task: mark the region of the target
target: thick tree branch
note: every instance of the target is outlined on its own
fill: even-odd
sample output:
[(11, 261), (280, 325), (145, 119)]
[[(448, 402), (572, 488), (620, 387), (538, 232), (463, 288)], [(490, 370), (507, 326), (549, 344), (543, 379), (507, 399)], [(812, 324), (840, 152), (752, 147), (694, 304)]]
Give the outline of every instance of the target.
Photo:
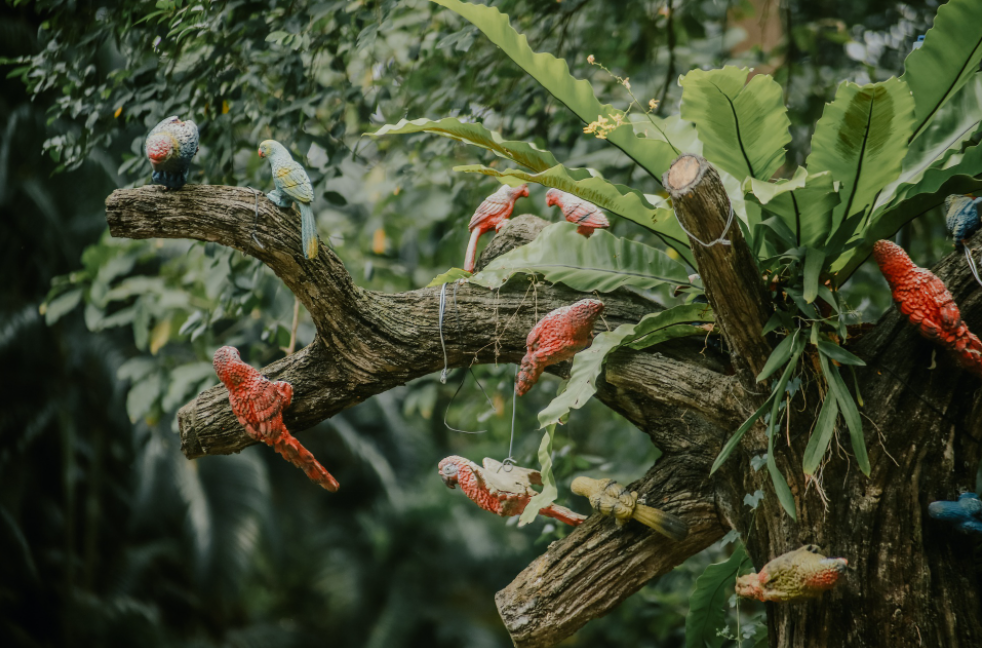
[(760, 333), (769, 316), (768, 299), (755, 261), (737, 223), (724, 187), (716, 170), (702, 157), (685, 153), (677, 159), (663, 177), (663, 184), (672, 196), (673, 206), (681, 224), (690, 234), (691, 246), (708, 298), (730, 350), (733, 363), (745, 385), (752, 386), (772, 349)]
[[(337, 256), (323, 245), (316, 259), (307, 261), (300, 252), (299, 214), (277, 208), (263, 196), (241, 187), (188, 186), (176, 193), (153, 187), (115, 191), (107, 201), (107, 217), (112, 235), (134, 238), (188, 238), (217, 242), (240, 250), (262, 260), (298, 295), (316, 325), (318, 336), (310, 346), (262, 369), (271, 378), (285, 380), (294, 385), (294, 400), (284, 419), (291, 430), (301, 431), (376, 394), (443, 368), (443, 354), (439, 339), (439, 287), (394, 294), (377, 293), (356, 288)], [(644, 384), (664, 387), (641, 392), (603, 388), (600, 396), (665, 447), (673, 447), (680, 402), (676, 394), (706, 393), (706, 399), (691, 398), (684, 404), (692, 409), (693, 421), (707, 417), (716, 423), (739, 410), (730, 394), (732, 380), (718, 373), (719, 363), (699, 353), (702, 344), (695, 340), (665, 346), (659, 354), (627, 352), (616, 353), (607, 371), (608, 385)], [(448, 285), (444, 329), (449, 366), (462, 368), (474, 362), (519, 362), (528, 330), (549, 310), (580, 299), (583, 295), (567, 288), (517, 279), (496, 292), (468, 284)], [(252, 443), (231, 413), (225, 389), (219, 385), (202, 393), (178, 413), (183, 450), (188, 457), (235, 452)], [(638, 320), (659, 307), (634, 293), (622, 292), (604, 295), (606, 322), (611, 326)], [(503, 229), (481, 260), (532, 238), (541, 228), (541, 220), (525, 215)], [(661, 425), (650, 407), (659, 405), (672, 424)], [(631, 379), (617, 379), (620, 372)]]
[(495, 597), (499, 612), (517, 648), (547, 648), (566, 638), (590, 620), (606, 614), (653, 578), (668, 572), (686, 559), (720, 539), (727, 532), (717, 517), (707, 474), (710, 464), (703, 455), (671, 454), (663, 457), (642, 480), (631, 485), (632, 490), (638, 490), (646, 503), (681, 516), (689, 524), (689, 534), (682, 542), (675, 542), (633, 521), (619, 528), (613, 519), (595, 514), (565, 538), (550, 545), (546, 553), (535, 560)]

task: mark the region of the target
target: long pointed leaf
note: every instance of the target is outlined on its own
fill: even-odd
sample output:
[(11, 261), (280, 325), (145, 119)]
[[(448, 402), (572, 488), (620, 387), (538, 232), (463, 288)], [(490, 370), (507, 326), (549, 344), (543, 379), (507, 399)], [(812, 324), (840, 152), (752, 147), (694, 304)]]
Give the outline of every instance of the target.
[(528, 143), (519, 141), (506, 141), (497, 133), (486, 128), (481, 124), (462, 121), (456, 118), (445, 118), (437, 121), (426, 119), (408, 120), (404, 119), (395, 124), (386, 124), (370, 135), (374, 137), (397, 134), (411, 134), (423, 132), (435, 134), (492, 151), (499, 156), (513, 161), (537, 172), (545, 170), (558, 164), (553, 154)]
[[(536, 53), (530, 48), (526, 36), (520, 34), (511, 26), (508, 16), (500, 12), (496, 7), (473, 4), (456, 0), (430, 0), (455, 12), (473, 24), (518, 65), (582, 120), (589, 123), (603, 117), (613, 120), (617, 117), (623, 118), (625, 113), (599, 101), (594, 94), (592, 86), (587, 80), (573, 78), (566, 61), (545, 53)], [(623, 151), (658, 180), (681, 151), (664, 141), (636, 137), (632, 124), (626, 121), (624, 125), (608, 133), (607, 140)]]
[(791, 141), (790, 122), (784, 102), (782, 88), (768, 75), (757, 75), (748, 82), (749, 69), (727, 66), (720, 70), (693, 70), (679, 80), (683, 88), (681, 117), (695, 124), (703, 145), (703, 156), (741, 181), (748, 176), (767, 181), (784, 164), (787, 144)]
[(727, 442), (715, 460), (711, 468), (710, 475), (712, 475), (725, 461), (731, 454), (745, 434), (767, 409), (772, 403), (774, 397), (773, 395), (744, 422), (734, 433)]
[(980, 17), (978, 0), (950, 0), (939, 8), (932, 29), (928, 30), (922, 46), (910, 53), (905, 61), (905, 72), (901, 79), (907, 83), (913, 95), (917, 122), (909, 138), (913, 140), (921, 135), (934, 116), (941, 108), (967, 81), (970, 75), (977, 69), (982, 56), (982, 30), (979, 25)]
[(905, 83), (893, 78), (880, 83), (859, 86), (848, 81), (839, 84), (834, 101), (826, 106), (822, 118), (818, 121), (811, 143), (812, 151), (806, 161), (810, 173), (829, 171), (840, 184), (840, 203), (833, 212), (833, 230), (847, 217), (872, 206), (878, 192), (899, 176), (907, 149), (907, 140), (914, 127), (914, 102)]
[(662, 251), (647, 245), (619, 237), (602, 230), (587, 238), (577, 233), (575, 223), (562, 222), (551, 225), (545, 229), (531, 242), (495, 259), (479, 273), (470, 278), (470, 282), (493, 289), (500, 287), (515, 272), (542, 274), (547, 281), (563, 283), (577, 290), (588, 292), (609, 292), (625, 286), (644, 290), (663, 284), (689, 285), (685, 268)]
[(520, 516), (518, 526), (524, 526), (535, 520), (539, 510), (552, 504), (558, 496), (558, 490), (552, 468), (552, 448), (555, 429), (554, 424), (547, 427), (543, 435), (538, 452), (538, 457), (540, 464), (540, 471), (543, 489), (538, 494), (533, 496)]
[(819, 465), (827, 450), (834, 432), (835, 426), (839, 411), (837, 399), (831, 395), (827, 395), (823, 403), (818, 419), (810, 437), (803, 456), (803, 470), (806, 475), (813, 475)]
[(871, 471), (862, 428), (862, 422), (855, 402), (836, 367), (830, 365), (824, 355), (818, 354), (822, 370), (829, 384), (831, 392), (837, 401), (849, 430), (853, 450), (856, 457), (857, 463), (864, 474), (869, 476)]
[(803, 270), (803, 296), (806, 302), (810, 304), (816, 299), (818, 293), (820, 273), (825, 261), (825, 252), (816, 248), (807, 248)]

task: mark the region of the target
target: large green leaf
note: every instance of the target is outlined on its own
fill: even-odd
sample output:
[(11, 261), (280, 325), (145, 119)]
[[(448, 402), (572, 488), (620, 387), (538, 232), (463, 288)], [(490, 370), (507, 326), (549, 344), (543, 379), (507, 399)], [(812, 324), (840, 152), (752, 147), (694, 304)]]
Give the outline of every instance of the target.
[(738, 544), (730, 558), (724, 562), (710, 565), (705, 570), (697, 579), (689, 600), (689, 612), (686, 618), (686, 648), (720, 648), (727, 639), (719, 634), (726, 626), (728, 593), (739, 575), (746, 559), (746, 553), (743, 544)]
[[(612, 121), (619, 117), (623, 119), (625, 113), (608, 104), (601, 104), (594, 94), (592, 86), (588, 81), (573, 77), (565, 60), (546, 53), (536, 53), (530, 48), (526, 36), (518, 33), (510, 24), (508, 16), (500, 12), (496, 7), (473, 4), (456, 0), (430, 0), (455, 12), (473, 24), (518, 65), (582, 120), (589, 123), (605, 116)], [(681, 151), (662, 139), (645, 139), (636, 136), (632, 126), (625, 119), (625, 125), (617, 128), (608, 134), (607, 140), (619, 148), (658, 180)]]
[(883, 82), (861, 86), (848, 82), (839, 84), (834, 101), (826, 106), (823, 116), (818, 122), (811, 142), (812, 150), (806, 162), (810, 173), (830, 171), (834, 180), (840, 183), (840, 204), (834, 209), (833, 230), (847, 217), (872, 206), (878, 193), (899, 177), (903, 159), (907, 150), (907, 140), (914, 127), (913, 100), (906, 84), (894, 77)]
[(749, 189), (751, 197), (759, 203), (765, 211), (779, 216), (794, 234), (797, 245), (815, 247), (819, 246), (825, 242), (831, 230), (832, 213), (839, 200), (839, 196), (834, 187), (833, 179), (830, 173), (809, 174), (804, 167), (799, 167), (791, 180), (780, 180), (774, 183), (749, 178), (745, 186)]
[(945, 168), (932, 167), (927, 170), (920, 181), (911, 185), (902, 185), (890, 203), (872, 216), (869, 224), (863, 232), (863, 238), (859, 245), (846, 252), (832, 266), (832, 271), (836, 273), (835, 283), (840, 286), (870, 254), (874, 243), (878, 240), (891, 237), (906, 223), (942, 205), (949, 194), (968, 194), (982, 189), (982, 144), (968, 148), (964, 155), (954, 156), (950, 159), (951, 165)]
[(539, 413), (540, 426), (552, 425), (564, 419), (571, 410), (581, 408), (596, 392), (596, 383), (608, 355), (619, 347), (644, 348), (675, 338), (706, 333), (701, 329), (687, 324), (694, 321), (709, 322), (714, 320), (712, 312), (706, 304), (688, 304), (674, 307), (664, 311), (647, 315), (635, 324), (622, 324), (613, 331), (599, 333), (589, 348), (576, 354), (565, 390), (554, 398), (550, 404)]
[(519, 169), (507, 169), (502, 171), (481, 165), (454, 166), (454, 171), (488, 175), (508, 184), (516, 184), (520, 182), (530, 182), (557, 188), (582, 198), (617, 215), (628, 219), (656, 233), (694, 268), (695, 262), (685, 237), (679, 238), (678, 234), (681, 230), (675, 221), (674, 212), (670, 209), (657, 209), (651, 206), (643, 194), (632, 188), (611, 183), (601, 177), (593, 177), (584, 169), (567, 169), (561, 164), (541, 173), (531, 174)]
[(534, 521), (540, 509), (551, 505), (556, 499), (558, 495), (558, 490), (552, 468), (552, 448), (555, 429), (555, 424), (548, 426), (543, 435), (538, 452), (538, 457), (540, 464), (540, 471), (543, 489), (531, 499), (519, 519), (518, 526), (524, 526)]
[(506, 141), (497, 133), (486, 128), (482, 124), (465, 122), (452, 117), (435, 121), (424, 119), (408, 120), (404, 119), (393, 125), (387, 124), (371, 135), (375, 137), (394, 134), (432, 133), (492, 151), (502, 157), (513, 161), (537, 172), (545, 170), (558, 164), (556, 158), (549, 152), (538, 148), (531, 144), (519, 141)]
[(915, 103), (916, 124), (909, 137), (910, 141), (918, 138), (941, 108), (967, 81), (976, 70), (982, 57), (982, 33), (980, 8), (978, 0), (950, 0), (939, 8), (933, 26), (927, 33), (922, 46), (909, 54), (905, 62), (905, 74), (900, 78), (908, 84)]
[(576, 290), (587, 292), (609, 292), (625, 286), (645, 290), (665, 283), (689, 285), (688, 276), (684, 267), (660, 250), (644, 244), (619, 237), (600, 229), (588, 238), (577, 233), (575, 223), (561, 222), (548, 226), (531, 242), (496, 258), (479, 273), (470, 278), (470, 282), (494, 289), (504, 284), (510, 276), (517, 272), (542, 274), (548, 282), (563, 283)]
[(694, 123), (703, 144), (703, 156), (741, 181), (748, 176), (767, 181), (784, 163), (787, 144), (791, 141), (790, 122), (784, 102), (782, 88), (768, 75), (757, 75), (747, 83), (749, 69), (727, 66), (720, 70), (693, 70), (679, 80), (683, 88), (681, 117)]

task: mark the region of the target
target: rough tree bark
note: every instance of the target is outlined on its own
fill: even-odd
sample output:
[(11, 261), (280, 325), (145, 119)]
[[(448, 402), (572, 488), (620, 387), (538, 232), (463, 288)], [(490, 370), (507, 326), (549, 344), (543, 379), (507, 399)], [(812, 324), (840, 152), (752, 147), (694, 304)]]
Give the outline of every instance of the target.
[[(955, 535), (923, 515), (930, 500), (951, 498), (973, 486), (980, 455), (979, 382), (917, 335), (894, 310), (883, 316), (875, 330), (848, 346), (869, 363), (858, 375), (872, 475), (862, 476), (841, 446), (834, 446), (820, 480), (828, 504), (801, 475), (801, 455), (817, 412), (820, 384), (812, 373), (804, 375), (806, 404), (796, 400), (777, 459), (796, 497), (797, 523), (783, 513), (765, 471), (753, 471), (749, 458), (767, 451), (763, 431), (754, 428), (712, 479), (708, 468), (731, 432), (752, 412), (763, 392), (751, 380), (770, 347), (758, 334), (770, 306), (745, 243), (734, 226), (727, 235), (733, 245), (708, 248), (693, 244), (710, 300), (732, 353), (727, 357), (703, 353), (702, 341), (682, 340), (644, 352), (618, 351), (608, 361), (596, 396), (649, 435), (665, 454), (635, 485), (648, 501), (682, 517), (691, 527), (689, 538), (677, 544), (632, 524), (616, 530), (612, 520), (595, 516), (546, 551), (495, 597), (502, 617), (517, 646), (535, 648), (554, 645), (593, 618), (605, 614), (654, 576), (669, 570), (735, 528), (743, 534), (755, 566), (809, 541), (850, 560), (850, 571), (836, 589), (814, 602), (767, 606), (771, 647), (840, 646), (982, 646), (980, 591), (970, 539)], [(212, 241), (238, 249), (265, 262), (303, 302), (315, 322), (318, 337), (310, 346), (263, 369), (267, 375), (294, 384), (294, 402), (285, 419), (291, 430), (300, 431), (373, 395), (443, 367), (438, 330), (439, 288), (387, 295), (358, 289), (338, 258), (323, 246), (316, 260), (306, 261), (300, 252), (298, 216), (243, 188), (194, 186), (172, 193), (153, 187), (115, 191), (107, 200), (107, 219), (114, 236), (185, 238)], [(456, 288), (456, 309), (450, 298), (444, 330), (450, 366), (521, 359), (526, 332), (548, 310), (583, 297), (570, 289), (517, 278), (496, 292), (465, 284)], [(718, 177), (703, 159), (685, 155), (665, 178), (687, 229), (706, 242), (722, 233), (728, 207)], [(235, 452), (251, 443), (231, 415), (225, 390), (218, 386), (202, 393), (179, 412), (182, 447), (188, 458)], [(934, 269), (949, 285), (969, 325), (982, 330), (982, 301), (960, 257), (952, 254)], [(603, 295), (608, 323), (633, 322), (659, 306), (628, 292)], [(483, 259), (531, 239), (542, 227), (535, 217), (518, 217), (501, 231)], [(744, 495), (761, 488), (766, 494), (755, 515), (742, 503)]]

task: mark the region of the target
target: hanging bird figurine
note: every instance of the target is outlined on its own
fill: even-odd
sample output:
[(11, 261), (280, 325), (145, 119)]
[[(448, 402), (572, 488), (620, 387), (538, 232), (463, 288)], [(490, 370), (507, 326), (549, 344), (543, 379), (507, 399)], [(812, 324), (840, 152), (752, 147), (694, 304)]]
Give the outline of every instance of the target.
[(546, 206), (559, 206), (564, 216), (567, 221), (578, 225), (577, 232), (589, 238), (596, 229), (609, 228), (610, 224), (603, 211), (595, 205), (574, 195), (551, 187), (546, 194)]
[(788, 602), (816, 597), (835, 586), (848, 564), (848, 560), (844, 558), (826, 558), (817, 545), (806, 545), (798, 549), (781, 555), (767, 563), (758, 573), (745, 575), (738, 578), (736, 584), (736, 594), (744, 598), (753, 599), (763, 602)]
[(931, 272), (914, 265), (904, 250), (891, 241), (881, 240), (874, 244), (873, 251), (874, 258), (891, 288), (893, 299), (899, 309), (920, 332), (922, 336), (940, 344), (953, 353), (963, 367), (982, 377), (982, 342), (972, 333), (961, 319), (959, 309), (943, 282)]
[(185, 185), (189, 177), (191, 161), (199, 150), (199, 134), (195, 123), (190, 120), (182, 121), (176, 116), (171, 116), (158, 123), (148, 134), (145, 144), (145, 152), (152, 166), (152, 182), (164, 186), (169, 189), (179, 189)]
[(982, 198), (954, 194), (948, 196), (945, 200), (946, 224), (948, 231), (954, 238), (956, 249), (963, 251), (971, 271), (977, 282), (982, 286), (982, 281), (970, 247), (965, 245), (965, 241), (977, 232), (982, 224), (980, 220), (980, 209), (982, 209)]
[(963, 533), (975, 533), (982, 534), (982, 504), (977, 493), (968, 492), (960, 494), (957, 501), (936, 501), (929, 504), (928, 511), (931, 518), (947, 522)]
[[(537, 471), (516, 466), (507, 466), (491, 458), (484, 458), (482, 467), (464, 458), (457, 456), (449, 456), (438, 463), (438, 473), (448, 488), (453, 489), (458, 485), (468, 497), (483, 509), (503, 517), (519, 516), (525, 509), (532, 497), (538, 494), (531, 485), (542, 485), (541, 474)], [(578, 526), (587, 518), (558, 504), (553, 504), (539, 510), (540, 514), (560, 521), (572, 526)]]
[(290, 384), (282, 381), (271, 381), (254, 368), (241, 360), (238, 351), (234, 347), (224, 346), (217, 350), (213, 359), (213, 364), (218, 376), (229, 392), (229, 399), (232, 410), (250, 438), (269, 445), (290, 462), (303, 470), (310, 479), (329, 491), (336, 492), (340, 484), (287, 429), (283, 423), (282, 414), (292, 401), (293, 389)]
[(615, 518), (618, 527), (625, 525), (630, 519), (634, 519), (673, 540), (682, 541), (688, 534), (688, 525), (678, 517), (652, 507), (638, 503), (638, 493), (627, 489), (612, 479), (597, 479), (581, 476), (574, 479), (571, 485), (571, 492), (588, 498), (592, 508), (603, 515)]
[(604, 304), (596, 299), (583, 299), (571, 305), (553, 310), (540, 320), (527, 335), (527, 351), (522, 360), (516, 382), (516, 394), (521, 397), (533, 387), (546, 367), (572, 358), (575, 354), (589, 345), (593, 338), (594, 321), (603, 312)]
[(301, 217), (302, 248), (307, 259), (312, 259), (317, 256), (318, 248), (315, 220), (311, 205), (313, 194), (311, 182), (303, 166), (293, 160), (288, 150), (279, 142), (272, 140), (265, 140), (259, 145), (258, 154), (270, 162), (275, 189), (266, 195), (273, 203), (282, 208), (288, 208), (292, 202), (298, 205)]
[(516, 187), (504, 185), (481, 203), (471, 218), (468, 228), (471, 234), (465, 256), (464, 269), (469, 272), (474, 271), (478, 241), (483, 234), (492, 230), (499, 231), (513, 211), (515, 203), (519, 198), (529, 196), (528, 185), (523, 184)]

